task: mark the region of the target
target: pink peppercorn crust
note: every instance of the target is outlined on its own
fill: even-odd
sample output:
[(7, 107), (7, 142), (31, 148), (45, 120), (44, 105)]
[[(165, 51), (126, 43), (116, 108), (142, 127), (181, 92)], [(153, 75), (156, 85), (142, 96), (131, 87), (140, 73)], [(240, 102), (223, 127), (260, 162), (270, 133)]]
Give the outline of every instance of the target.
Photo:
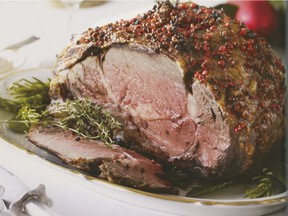
[[(89, 56), (101, 56), (114, 44), (127, 44), (131, 47), (146, 47), (149, 52), (163, 54), (178, 62), (184, 72), (183, 79), (188, 92), (192, 93), (192, 84), (197, 81), (203, 84), (211, 91), (223, 113), (223, 117), (230, 126), (231, 137), (239, 146), (239, 163), (245, 161), (241, 166), (241, 170), (248, 170), (257, 154), (262, 155), (269, 151), (272, 144), (284, 137), (285, 68), (266, 41), (237, 20), (230, 19), (223, 11), (199, 6), (193, 3), (179, 3), (173, 4), (167, 1), (158, 4), (151, 10), (130, 20), (123, 20), (100, 27), (90, 28), (72, 41), (65, 51), (60, 55), (56, 72), (69, 68)], [(52, 96), (58, 92), (51, 92)]]

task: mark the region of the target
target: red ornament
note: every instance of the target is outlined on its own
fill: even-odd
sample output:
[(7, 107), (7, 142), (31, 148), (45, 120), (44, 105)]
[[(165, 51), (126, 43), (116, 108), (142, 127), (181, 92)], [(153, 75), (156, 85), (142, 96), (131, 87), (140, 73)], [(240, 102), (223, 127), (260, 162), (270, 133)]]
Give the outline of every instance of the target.
[(238, 10), (236, 14), (235, 18), (244, 23), (248, 28), (253, 30), (262, 36), (266, 36), (270, 34), (276, 27), (278, 22), (277, 19), (277, 13), (275, 9), (273, 7), (268, 1), (255, 0), (253, 1), (229, 1), (229, 4), (233, 4), (237, 6), (238, 6)]

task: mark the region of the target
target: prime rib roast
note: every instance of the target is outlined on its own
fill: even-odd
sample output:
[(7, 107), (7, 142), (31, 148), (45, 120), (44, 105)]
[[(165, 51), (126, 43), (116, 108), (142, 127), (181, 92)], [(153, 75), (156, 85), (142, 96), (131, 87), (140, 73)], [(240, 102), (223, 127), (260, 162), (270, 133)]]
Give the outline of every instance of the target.
[[(168, 1), (159, 3), (151, 10), (130, 20), (122, 20), (100, 27), (92, 28), (73, 38), (69, 46), (60, 54), (51, 84), (50, 93), (52, 103), (76, 99), (90, 99), (110, 112), (123, 122), (124, 127), (114, 135), (115, 148), (104, 147), (99, 141), (88, 141), (84, 139), (75, 141), (71, 133), (68, 139), (61, 130), (58, 134), (54, 129), (31, 130), (30, 140), (37, 145), (53, 152), (73, 166), (90, 172), (97, 171), (100, 177), (116, 182), (140, 188), (141, 186), (131, 183), (136, 175), (142, 175), (142, 182), (148, 190), (154, 190), (158, 185), (161, 191), (171, 192), (172, 185), (161, 179), (164, 175), (163, 167), (175, 167), (196, 177), (208, 179), (227, 178), (243, 174), (259, 164), (269, 152), (284, 136), (284, 101), (285, 95), (284, 66), (265, 40), (238, 21), (230, 18), (221, 10), (203, 7), (192, 3), (171, 3)], [(133, 166), (138, 173), (128, 174), (122, 171), (125, 157), (129, 162), (140, 160)], [(40, 137), (44, 135), (57, 136), (53, 142)], [(141, 173), (141, 168), (152, 171), (145, 176), (145, 172)], [(87, 160), (92, 163), (87, 166)]]

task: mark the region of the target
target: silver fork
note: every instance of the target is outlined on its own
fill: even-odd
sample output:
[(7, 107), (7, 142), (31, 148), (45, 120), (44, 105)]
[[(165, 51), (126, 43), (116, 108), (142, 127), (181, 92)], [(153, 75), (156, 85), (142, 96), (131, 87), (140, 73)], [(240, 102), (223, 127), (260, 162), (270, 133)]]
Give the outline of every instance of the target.
[(34, 42), (40, 39), (40, 37), (34, 35), (22, 41), (18, 42), (14, 44), (12, 44), (2, 49), (1, 50), (1, 51), (6, 50), (16, 50), (20, 48), (21, 48), (21, 47)]

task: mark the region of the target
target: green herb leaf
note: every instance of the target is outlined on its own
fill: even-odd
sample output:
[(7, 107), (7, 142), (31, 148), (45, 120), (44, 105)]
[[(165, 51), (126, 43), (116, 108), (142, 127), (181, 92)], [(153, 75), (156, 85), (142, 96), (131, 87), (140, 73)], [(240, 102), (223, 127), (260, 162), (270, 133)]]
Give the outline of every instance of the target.
[(114, 130), (120, 129), (122, 125), (117, 119), (107, 112), (100, 106), (95, 104), (90, 100), (82, 100), (79, 99), (75, 100), (68, 100), (64, 103), (54, 104), (50, 109), (50, 114), (57, 117), (58, 116), (53, 125), (64, 129), (72, 131), (80, 136), (90, 139), (95, 139), (100, 140), (109, 145), (113, 143), (112, 137)]
[(44, 82), (34, 77), (33, 76), (32, 81), (25, 79), (20, 79), (19, 81), (12, 83), (8, 90), (11, 95), (14, 96), (15, 100), (16, 103), (21, 105), (22, 106), (28, 106), (35, 109), (40, 110), (38, 109), (42, 110), (45, 109), (48, 104), (50, 103), (50, 99), (48, 94), (50, 85), (50, 80), (47, 81), (49, 82)]
[(43, 112), (45, 113), (46, 106), (50, 103), (50, 100), (48, 94), (50, 84), (50, 80), (43, 82), (33, 76), (32, 81), (25, 79), (21, 79), (17, 82), (13, 82), (11, 86), (7, 90), (14, 99), (10, 99), (0, 98), (0, 108), (10, 112), (15, 113), (15, 116), (7, 122), (9, 128), (13, 131), (18, 133), (23, 132), (27, 132), (31, 125), (35, 123), (40, 120)]
[(44, 82), (34, 77), (32, 81), (25, 79), (21, 79), (10, 86), (8, 90), (15, 100), (0, 98), (0, 108), (17, 114), (7, 123), (10, 129), (16, 132), (27, 132), (32, 125), (39, 124), (44, 126), (48, 124), (72, 131), (80, 136), (91, 139), (97, 139), (102, 141), (108, 145), (112, 143), (113, 132), (121, 127), (121, 123), (115, 118), (99, 106), (93, 103), (89, 100), (82, 100), (78, 99), (74, 100), (68, 100), (62, 103), (55, 104), (51, 105), (49, 110), (45, 110), (50, 103), (49, 93), (50, 81)]
[(248, 197), (252, 199), (254, 198), (267, 197), (281, 192), (288, 188), (287, 187), (284, 183), (283, 185), (283, 180), (281, 179), (276, 175), (269, 169), (268, 168), (264, 168), (263, 170), (263, 174), (255, 177), (251, 180), (257, 184), (256, 187), (247, 189), (245, 193), (247, 195), (244, 197)]
[(3, 98), (0, 97), (0, 108), (7, 111), (15, 113), (19, 111), (18, 110), (21, 108), (21, 104), (19, 102)]
[(16, 133), (21, 133), (28, 132), (30, 127), (31, 126), (26, 126), (28, 125), (24, 123), (23, 120), (20, 119), (16, 117), (17, 115), (14, 116), (14, 117), (7, 121), (8, 128), (12, 131)]

